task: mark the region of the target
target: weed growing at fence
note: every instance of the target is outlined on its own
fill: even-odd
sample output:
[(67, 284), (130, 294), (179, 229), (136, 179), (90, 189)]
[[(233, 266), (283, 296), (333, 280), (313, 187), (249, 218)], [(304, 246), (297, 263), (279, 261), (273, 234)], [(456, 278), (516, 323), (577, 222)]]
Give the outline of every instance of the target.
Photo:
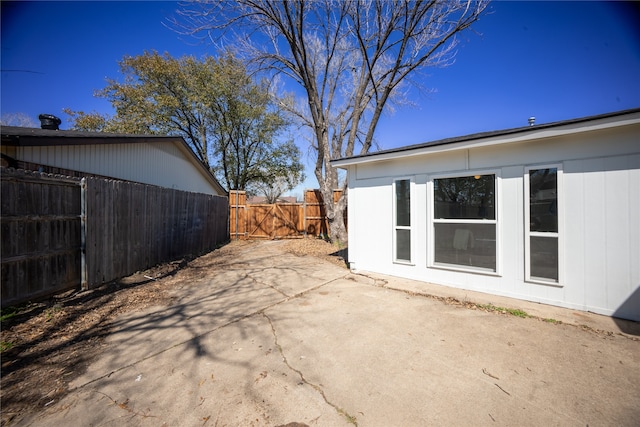
[(56, 304), (51, 307), (45, 310), (46, 322), (48, 322), (52, 320), (56, 313), (60, 312), (62, 310), (62, 306), (60, 304)]
[(8, 308), (0, 310), (0, 322), (5, 322), (5, 321), (10, 319), (18, 314), (19, 310), (17, 307), (8, 307)]

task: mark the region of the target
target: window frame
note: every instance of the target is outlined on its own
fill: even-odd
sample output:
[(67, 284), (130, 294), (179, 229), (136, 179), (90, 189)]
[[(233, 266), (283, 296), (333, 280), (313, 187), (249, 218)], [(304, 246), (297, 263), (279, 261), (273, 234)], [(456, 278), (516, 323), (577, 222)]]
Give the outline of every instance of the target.
[[(415, 177), (399, 177), (393, 179), (392, 186), (392, 225), (392, 241), (393, 249), (392, 253), (393, 259), (393, 263), (405, 265), (415, 265), (414, 261), (415, 253), (415, 220), (416, 216), (415, 213)], [(396, 184), (400, 181), (409, 181), (409, 202), (410, 224), (409, 226), (401, 226), (397, 225), (397, 203)], [(398, 258), (397, 249), (397, 230), (408, 230), (410, 238), (410, 259), (408, 260)]]
[[(427, 240), (428, 244), (427, 257), (427, 267), (440, 269), (495, 276), (502, 276), (501, 249), (501, 228), (502, 206), (501, 173), (500, 169), (484, 169), (482, 170), (468, 170), (439, 174), (434, 174), (429, 176), (427, 182), (427, 207), (428, 233)], [(486, 225), (493, 224), (495, 227), (495, 258), (496, 261), (495, 270), (480, 267), (468, 266), (460, 264), (455, 264), (436, 262), (435, 231), (436, 224), (482, 224)], [(435, 206), (435, 180), (451, 178), (473, 177), (477, 175), (494, 175), (494, 207), (495, 219), (457, 219), (435, 218), (436, 211)]]
[[(564, 277), (564, 206), (563, 179), (563, 163), (552, 163), (550, 164), (541, 164), (525, 166), (524, 171), (523, 187), (524, 235), (524, 243), (525, 281), (531, 283), (554, 286), (557, 287), (563, 287)], [(556, 196), (557, 222), (557, 232), (535, 231), (531, 231), (530, 222), (531, 218), (530, 203), (530, 172), (533, 170), (541, 170), (544, 169), (556, 169)], [(531, 275), (531, 237), (556, 238), (558, 251), (558, 277), (557, 281), (555, 280)]]

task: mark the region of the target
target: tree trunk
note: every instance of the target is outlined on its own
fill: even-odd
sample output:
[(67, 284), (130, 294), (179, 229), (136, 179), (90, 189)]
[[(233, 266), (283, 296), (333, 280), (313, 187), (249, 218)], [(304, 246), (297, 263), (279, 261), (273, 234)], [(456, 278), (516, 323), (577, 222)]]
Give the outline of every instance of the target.
[(334, 216), (332, 221), (329, 221), (330, 237), (331, 242), (341, 245), (344, 245), (348, 243), (348, 235), (344, 218), (344, 213), (346, 208), (346, 204), (340, 209), (336, 207)]
[(329, 229), (329, 240), (333, 243), (344, 245), (348, 243), (348, 235), (344, 218), (344, 214), (347, 206), (347, 199), (346, 188), (343, 188), (343, 192), (337, 203), (333, 204), (333, 188), (322, 186), (320, 190), (323, 197), (324, 203)]

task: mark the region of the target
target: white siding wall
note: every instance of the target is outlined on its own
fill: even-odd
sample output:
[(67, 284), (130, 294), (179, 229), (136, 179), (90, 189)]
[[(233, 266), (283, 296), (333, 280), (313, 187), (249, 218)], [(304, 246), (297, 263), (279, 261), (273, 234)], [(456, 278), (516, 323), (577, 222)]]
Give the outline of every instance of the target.
[[(640, 137), (640, 125), (504, 145), (460, 150), (377, 162), (349, 166), (349, 260), (356, 270), (370, 271), (480, 291), (627, 318), (640, 321)], [(495, 171), (499, 177), (498, 191), (499, 263), (498, 274), (469, 273), (428, 266), (431, 207), (432, 202), (428, 189), (434, 175), (453, 172), (467, 174)], [(525, 282), (524, 167), (552, 163), (562, 164), (563, 173), (564, 233), (563, 266), (564, 278), (558, 286)], [(412, 219), (415, 255), (411, 266), (393, 263), (392, 232), (392, 185), (394, 178), (413, 177), (415, 184), (413, 199), (416, 214)]]
[(18, 158), (25, 161), (101, 175), (181, 190), (216, 195), (216, 191), (205, 177), (186, 156), (176, 144), (169, 142), (148, 143), (75, 145), (24, 147), (18, 147)]
[[(574, 243), (567, 252), (567, 270), (571, 273), (569, 287), (576, 290), (575, 298), (581, 297), (588, 309), (599, 312), (614, 311), (640, 286), (640, 153), (632, 155), (570, 161), (565, 162), (565, 184), (568, 190), (567, 215), (567, 241)], [(636, 307), (636, 317), (640, 317), (640, 307)]]

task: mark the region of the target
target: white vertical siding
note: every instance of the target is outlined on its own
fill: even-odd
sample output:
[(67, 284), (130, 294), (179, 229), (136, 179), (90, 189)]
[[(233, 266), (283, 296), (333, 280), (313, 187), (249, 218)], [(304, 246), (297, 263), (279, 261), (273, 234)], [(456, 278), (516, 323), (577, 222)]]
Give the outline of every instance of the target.
[(582, 298), (585, 309), (612, 314), (633, 292), (639, 285), (640, 270), (639, 231), (640, 215), (638, 209), (640, 205), (640, 154), (633, 155), (571, 161), (566, 162), (567, 224), (567, 240), (570, 244), (567, 249), (568, 268), (570, 280), (567, 287), (575, 292), (581, 289), (583, 293)]
[[(524, 277), (523, 249), (524, 245), (524, 205), (521, 201), (523, 200), (523, 178), (524, 168), (520, 166), (502, 168), (501, 198), (498, 202), (499, 210), (499, 226), (501, 230), (501, 251), (499, 255), (503, 277)], [(511, 280), (501, 284), (506, 294), (518, 294), (518, 281)]]
[(171, 142), (104, 144), (24, 147), (18, 147), (18, 158), (29, 162), (101, 175), (138, 182), (187, 191), (211, 194), (218, 194), (202, 173), (181, 150), (177, 145)]
[[(582, 179), (583, 194), (581, 200), (576, 200), (568, 209), (567, 219), (571, 219), (580, 215), (584, 216), (584, 227), (581, 233), (576, 233), (572, 238), (569, 245), (568, 257), (575, 260), (570, 266), (569, 271), (584, 270), (584, 306), (599, 306), (604, 307), (606, 303), (606, 260), (601, 251), (606, 247), (606, 236), (604, 232), (605, 214), (604, 198), (605, 185), (602, 174), (603, 159), (591, 159), (580, 162), (567, 162), (568, 167), (574, 164), (567, 174), (568, 178), (575, 178), (567, 186), (567, 193), (573, 192), (573, 182)], [(581, 251), (583, 255), (578, 259), (574, 259)]]
[[(392, 229), (391, 225), (393, 220), (392, 209), (392, 180), (388, 179), (378, 180), (369, 180), (365, 186), (359, 187), (357, 196), (358, 200), (358, 207), (357, 220), (353, 220), (349, 216), (349, 229), (353, 224), (357, 224), (354, 232), (358, 234), (354, 240), (358, 241), (357, 246), (362, 254), (367, 256), (355, 259), (357, 268), (371, 270), (373, 271), (371, 267), (381, 263), (389, 264), (393, 258), (392, 245)], [(372, 251), (368, 249), (368, 245), (374, 245), (378, 250)], [(381, 224), (389, 225), (382, 228)], [(348, 201), (351, 202), (351, 194)]]
[(575, 162), (565, 162), (563, 169), (565, 190), (564, 194), (565, 202), (565, 241), (572, 244), (566, 244), (564, 267), (566, 274), (569, 278), (569, 286), (577, 287), (573, 291), (578, 294), (573, 298), (584, 310), (591, 295), (588, 295), (589, 289), (594, 289), (593, 285), (587, 282), (601, 283), (601, 279), (587, 271), (587, 267), (594, 267), (596, 271), (602, 271), (601, 267), (595, 265), (587, 266), (587, 260), (595, 255), (598, 246), (593, 246), (593, 242), (586, 242), (591, 239), (595, 236), (587, 234), (587, 224), (593, 221), (594, 212), (585, 211), (583, 204), (590, 191), (591, 185), (589, 178), (582, 174), (577, 174)]
[(428, 226), (429, 222), (428, 219), (431, 214), (431, 208), (428, 203), (427, 194), (427, 187), (428, 175), (424, 174), (418, 174), (415, 178), (416, 187), (414, 193), (414, 205), (415, 219), (411, 219), (415, 228), (414, 239), (415, 239), (414, 246), (416, 252), (414, 255), (414, 262), (417, 268), (422, 269), (426, 268), (427, 263), (428, 247), (428, 234), (430, 231)]
[[(638, 144), (639, 126), (633, 128), (607, 129), (576, 136), (568, 135), (535, 141), (434, 153), (402, 159), (357, 164), (349, 166), (349, 259), (359, 269), (475, 290), (622, 317), (640, 321), (640, 148)], [(431, 202), (428, 188), (433, 177), (443, 173), (466, 174), (484, 171), (498, 171), (500, 178), (498, 209), (500, 239), (499, 254), (500, 274), (483, 274), (428, 267)], [(562, 164), (563, 222), (563, 281), (556, 286), (525, 282), (525, 235), (524, 212), (528, 205), (524, 199), (524, 167), (551, 163)], [(394, 179), (410, 176), (416, 180), (412, 201), (417, 209), (412, 221), (415, 237), (413, 266), (393, 263), (392, 232), (392, 184)]]
[[(604, 169), (602, 173), (605, 186), (602, 199), (605, 211), (604, 225), (603, 229), (606, 237), (606, 243), (604, 256), (606, 264), (606, 286), (607, 294), (606, 307), (616, 307), (623, 302), (628, 293), (628, 280), (631, 269), (629, 262), (629, 237), (628, 233), (630, 220), (629, 203), (629, 195), (628, 176), (630, 171), (625, 169), (617, 170), (618, 167), (626, 168), (628, 158), (623, 157), (605, 159)], [(635, 221), (640, 220), (636, 212)]]

